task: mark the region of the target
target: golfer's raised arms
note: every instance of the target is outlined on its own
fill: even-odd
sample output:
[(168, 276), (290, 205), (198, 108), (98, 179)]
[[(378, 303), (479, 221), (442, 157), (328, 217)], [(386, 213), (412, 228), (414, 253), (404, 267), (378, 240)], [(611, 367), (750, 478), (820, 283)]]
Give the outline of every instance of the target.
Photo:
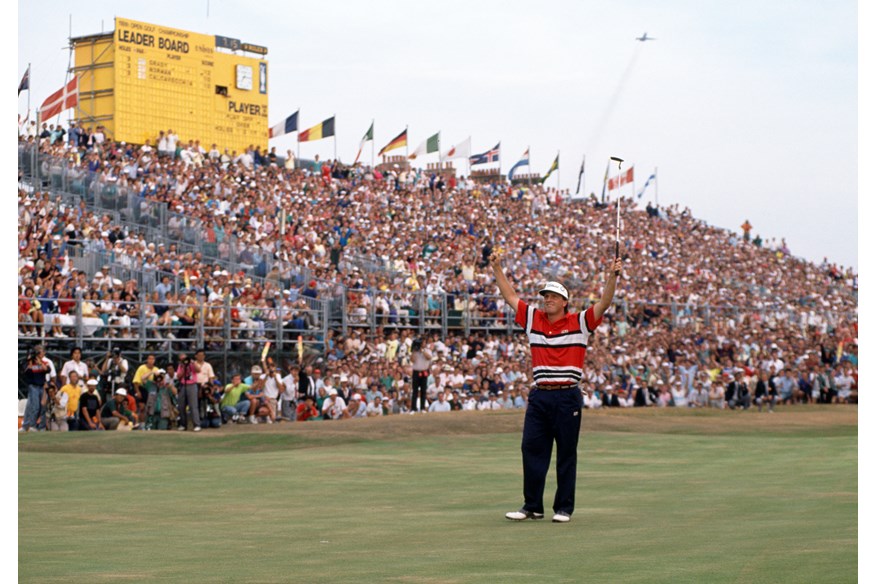
[(505, 274), (501, 265), (501, 258), (503, 254), (499, 248), (493, 250), (490, 256), (489, 261), (493, 269), (497, 285), (502, 295), (506, 302), (516, 314), (518, 308), (519, 298)]
[(594, 316), (596, 320), (601, 319), (606, 310), (611, 306), (616, 286), (617, 278), (621, 271), (622, 267), (622, 260), (619, 258), (614, 258), (610, 264), (606, 273), (606, 282), (602, 296), (598, 302), (594, 305)]

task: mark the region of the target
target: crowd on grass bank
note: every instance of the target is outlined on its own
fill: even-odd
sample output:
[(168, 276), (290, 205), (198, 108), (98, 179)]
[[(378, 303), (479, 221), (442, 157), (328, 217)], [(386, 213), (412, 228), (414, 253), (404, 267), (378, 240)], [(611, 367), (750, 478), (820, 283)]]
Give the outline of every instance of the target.
[[(215, 308), (227, 299), (233, 303), (233, 333), (257, 338), (270, 320), (306, 314), (302, 299), (344, 296), (351, 321), (365, 326), (345, 336), (331, 329), (302, 371), (282, 362), (282, 378), (318, 377), (326, 393), (312, 396), (320, 419), (327, 401), (348, 416), (353, 403), (367, 415), (378, 392), (382, 414), (410, 412), (410, 347), (417, 332), (402, 328), (406, 294), (424, 292), (428, 318), (445, 305), (469, 309), (486, 318), (507, 319), (485, 261), (496, 245), (506, 249), (506, 272), (521, 295), (533, 296), (546, 278), (567, 282), (575, 311), (594, 303), (601, 288), (604, 264), (613, 254), (615, 209), (594, 197), (575, 203), (540, 185), (482, 184), (419, 170), (346, 166), (334, 160), (303, 169), (253, 148), (241, 153), (202, 148), (196, 139), (183, 141), (169, 131), (140, 146), (114, 142), (99, 131), (48, 129), (21, 135), (21, 141), (38, 147), (42, 156), (64, 161), (72, 172), (91, 173), (96, 181), (198, 220), (202, 240), (215, 243), (216, 256), (181, 251), (172, 241), (154, 243), (83, 202), (79, 207), (63, 206), (48, 193), (19, 188), (19, 337), (51, 338), (72, 348), (66, 317), (76, 298), (85, 298), (96, 320), (118, 323), (109, 334), (136, 339), (138, 320), (150, 319), (168, 340), (201, 321), (220, 331), (226, 313)], [(609, 312), (589, 348), (582, 387), (588, 407), (623, 406), (745, 407), (760, 402), (853, 401), (857, 391), (857, 274), (828, 261), (816, 264), (794, 257), (783, 240), (715, 228), (676, 206), (639, 208), (622, 198), (624, 225), (621, 248), (626, 266), (615, 297), (628, 308)], [(423, 343), (433, 356), (427, 407), (450, 410), (525, 406), (529, 385), (525, 375), (528, 352), (520, 337), (491, 332), (428, 334)], [(107, 375), (93, 368), (75, 384), (85, 397), (93, 380), (101, 413), (118, 400), (146, 428), (149, 395), (172, 427), (181, 402), (213, 420), (222, 420), (228, 384), (256, 392), (265, 372), (239, 371), (242, 380), (222, 379), (184, 391), (176, 362), (160, 364), (164, 373), (154, 392), (128, 378), (107, 386)], [(74, 268), (69, 250), (110, 252), (114, 264), (162, 280), (147, 292), (138, 288), (137, 281)], [(281, 420), (306, 402), (283, 382), (284, 399), (273, 382), (265, 378), (266, 400), (278, 400), (272, 415), (258, 415), (264, 405), (258, 394), (228, 420)], [(57, 375), (46, 386), (77, 406), (67, 376)], [(233, 248), (243, 259), (241, 272), (229, 273), (220, 263)], [(137, 301), (147, 294), (158, 308), (153, 314), (137, 314)], [(354, 255), (380, 267), (367, 272), (345, 258)], [(303, 282), (293, 276), (304, 266), (315, 276)], [(171, 274), (182, 287), (165, 286), (160, 274)], [(200, 348), (193, 338), (180, 347), (190, 352)], [(32, 401), (51, 410), (46, 394)], [(38, 414), (28, 417), (26, 427), (38, 427)], [(361, 319), (378, 314), (377, 327)], [(257, 266), (272, 265), (260, 278)]]
[[(75, 348), (59, 370), (37, 345), (25, 364), (24, 381), (28, 393), (21, 430), (108, 430), (113, 429), (176, 430), (218, 428), (226, 424), (247, 424), (323, 420), (460, 410), (524, 409), (530, 392), (526, 347), (506, 337), (459, 339), (428, 338), (420, 349), (411, 337), (401, 341), (394, 331), (387, 341), (359, 349), (355, 334), (344, 358), (302, 366), (295, 360), (283, 366), (268, 356), (247, 371), (232, 372), (228, 379), (218, 379), (203, 350), (178, 354), (175, 363), (160, 364), (152, 354), (141, 364), (130, 364), (120, 350), (114, 350), (98, 365), (81, 359), (81, 349)], [(597, 357), (580, 384), (585, 408), (642, 407), (710, 408), (773, 411), (777, 405), (857, 403), (857, 370), (852, 351), (839, 361), (826, 347), (816, 356), (797, 359), (774, 344), (753, 348), (748, 344), (737, 355), (729, 342), (715, 349), (729, 354), (701, 365), (695, 353), (671, 349), (675, 361), (640, 360), (620, 352), (607, 361)], [(418, 400), (413, 391), (414, 363), (419, 351), (429, 364), (425, 399)]]

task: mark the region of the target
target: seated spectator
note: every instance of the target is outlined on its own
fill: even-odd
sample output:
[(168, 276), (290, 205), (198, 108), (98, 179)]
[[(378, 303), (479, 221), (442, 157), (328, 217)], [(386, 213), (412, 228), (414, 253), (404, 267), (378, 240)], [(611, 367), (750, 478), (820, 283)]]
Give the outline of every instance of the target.
[(240, 373), (235, 373), (232, 377), (231, 383), (225, 386), (220, 402), (220, 406), (226, 422), (239, 422), (243, 420), (249, 412), (251, 403), (246, 397), (246, 393), (249, 389), (249, 386), (243, 383)]
[(265, 383), (264, 375), (256, 374), (257, 376), (253, 381), (248, 390), (244, 392), (246, 399), (250, 403), (248, 421), (252, 424), (258, 424), (261, 417), (268, 417), (270, 413), (270, 409), (267, 405), (267, 400), (264, 389)]
[(716, 380), (717, 381), (713, 382), (709, 391), (709, 405), (713, 408), (723, 409), (725, 404), (724, 399), (724, 388), (723, 384)]
[(313, 395), (306, 395), (303, 401), (299, 403), (296, 409), (296, 421), (302, 421), (317, 420), (321, 419), (319, 412), (315, 405)]
[(212, 428), (220, 428), (222, 425), (222, 416), (220, 410), (220, 395), (217, 391), (219, 387), (216, 383), (209, 383), (199, 386), (199, 401), (201, 428), (205, 429)]
[(67, 412), (67, 408), (69, 401), (69, 397), (68, 393), (58, 390), (52, 383), (47, 386), (46, 403), (46, 414), (48, 421), (48, 429), (51, 431), (68, 431)]
[(79, 430), (105, 430), (100, 415), (100, 399), (96, 392), (98, 381), (93, 378), (86, 381), (86, 392), (80, 396), (80, 403)]
[(350, 401), (343, 416), (345, 418), (359, 418), (366, 417), (367, 413), (367, 406), (359, 393), (353, 393), (350, 398)]
[(366, 413), (367, 417), (374, 417), (381, 416), (385, 415), (383, 400), (381, 395), (378, 393), (374, 395), (373, 399), (367, 406)]
[(324, 420), (337, 420), (343, 418), (346, 411), (346, 404), (343, 398), (338, 395), (338, 391), (332, 387), (327, 390), (327, 396), (322, 405), (322, 415)]
[(127, 408), (127, 391), (123, 388), (117, 387), (115, 393), (111, 399), (107, 400), (101, 411), (101, 423), (103, 427), (109, 430), (115, 430), (122, 426), (129, 426), (129, 429), (135, 429), (138, 425), (137, 416)]

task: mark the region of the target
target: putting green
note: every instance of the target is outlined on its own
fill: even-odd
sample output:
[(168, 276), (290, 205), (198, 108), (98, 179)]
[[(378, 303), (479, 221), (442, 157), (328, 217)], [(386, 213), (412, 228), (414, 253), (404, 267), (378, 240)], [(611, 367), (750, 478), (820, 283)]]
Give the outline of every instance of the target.
[[(199, 433), (32, 433), (19, 436), (19, 581), (24, 582), (428, 582), (854, 582), (857, 578), (857, 409), (839, 407), (815, 408), (797, 407), (768, 416), (754, 412), (695, 412), (668, 410), (585, 412), (580, 450), (576, 514), (570, 524), (506, 521), (502, 515), (521, 506), (520, 412), (464, 413), (224, 429)], [(549, 474), (546, 501), (549, 508), (555, 482)]]

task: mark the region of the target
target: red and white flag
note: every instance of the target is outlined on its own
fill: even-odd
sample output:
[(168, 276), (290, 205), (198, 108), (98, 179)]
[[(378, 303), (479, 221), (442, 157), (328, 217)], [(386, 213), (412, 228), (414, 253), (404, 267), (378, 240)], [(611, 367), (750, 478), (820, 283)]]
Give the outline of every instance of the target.
[(628, 183), (632, 183), (634, 179), (634, 167), (630, 167), (628, 170), (617, 176), (612, 178), (608, 182), (608, 189), (613, 190)]
[(77, 106), (78, 102), (78, 77), (74, 76), (63, 88), (50, 95), (43, 103), (40, 108), (39, 113), (41, 120), (46, 120), (55, 116), (66, 110)]

